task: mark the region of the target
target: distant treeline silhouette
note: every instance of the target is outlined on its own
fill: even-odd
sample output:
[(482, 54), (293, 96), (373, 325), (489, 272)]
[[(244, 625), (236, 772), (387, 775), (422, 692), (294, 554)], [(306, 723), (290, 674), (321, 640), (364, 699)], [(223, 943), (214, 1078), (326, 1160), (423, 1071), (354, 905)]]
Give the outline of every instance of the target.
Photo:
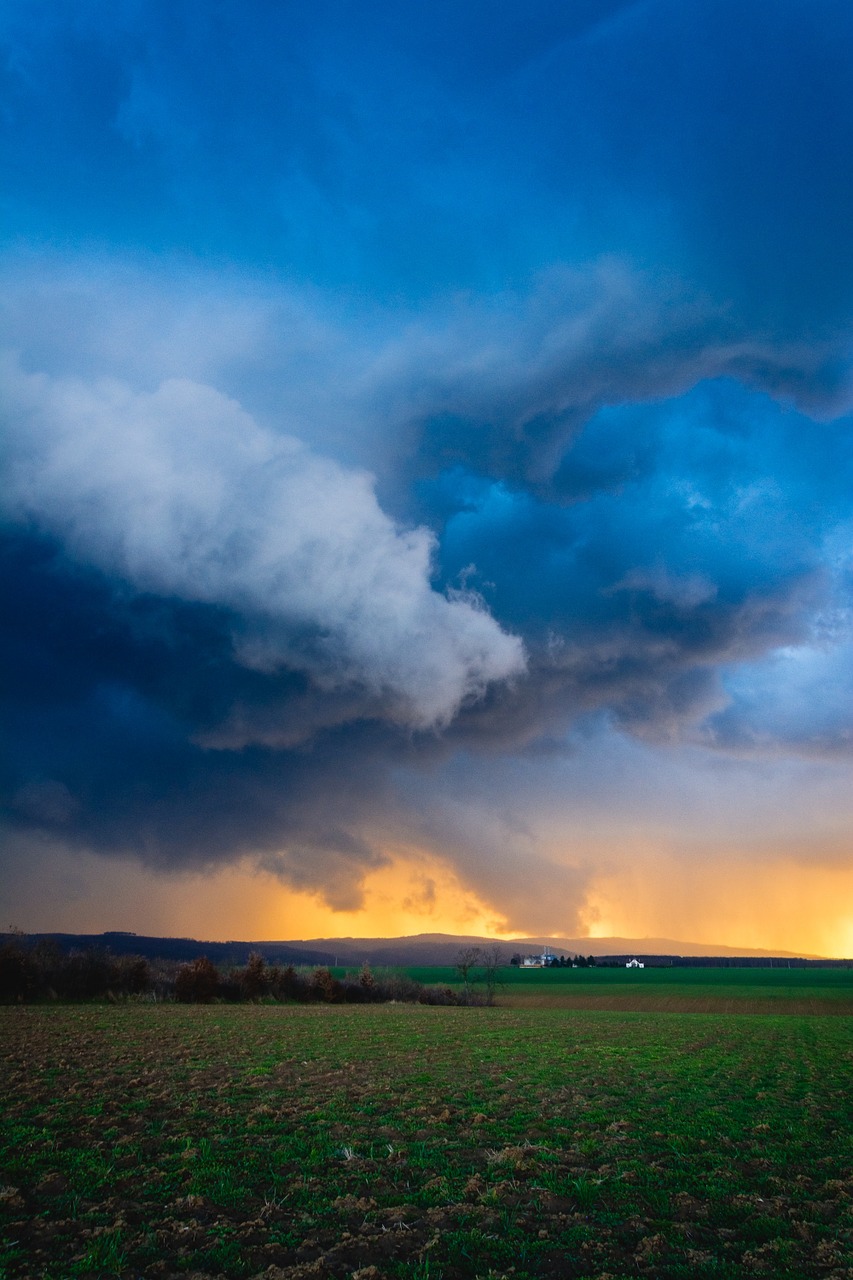
[(374, 972), (366, 962), (358, 972), (337, 978), (325, 965), (309, 970), (268, 964), (261, 954), (252, 954), (245, 965), (221, 970), (204, 955), (182, 964), (152, 962), (143, 956), (113, 955), (105, 949), (93, 948), (65, 952), (49, 939), (30, 945), (16, 935), (8, 935), (0, 945), (0, 1002), (8, 1004), (47, 1001), (121, 1000), (131, 997), (192, 1003), (266, 1001), (313, 1003), (377, 1003), (393, 1001), (437, 1005), (455, 1005), (463, 1002), (448, 986), (426, 986), (398, 972)]

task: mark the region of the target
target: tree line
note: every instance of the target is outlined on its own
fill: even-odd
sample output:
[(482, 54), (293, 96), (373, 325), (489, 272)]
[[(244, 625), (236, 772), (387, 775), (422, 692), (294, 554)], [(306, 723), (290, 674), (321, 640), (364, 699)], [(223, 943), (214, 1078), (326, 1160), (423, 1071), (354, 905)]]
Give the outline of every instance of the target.
[(205, 956), (183, 963), (151, 961), (143, 956), (115, 955), (104, 949), (92, 948), (63, 952), (56, 943), (46, 938), (29, 947), (16, 935), (8, 935), (0, 945), (0, 1002), (8, 1004), (59, 1000), (68, 1001), (141, 999), (170, 1000), (185, 1003), (237, 1002), (362, 1003), (401, 1002), (442, 1005), (467, 1003), (461, 994), (446, 986), (425, 985), (399, 972), (375, 972), (366, 961), (360, 971), (337, 977), (325, 965), (309, 970), (269, 964), (259, 952), (250, 955), (245, 965), (221, 969)]

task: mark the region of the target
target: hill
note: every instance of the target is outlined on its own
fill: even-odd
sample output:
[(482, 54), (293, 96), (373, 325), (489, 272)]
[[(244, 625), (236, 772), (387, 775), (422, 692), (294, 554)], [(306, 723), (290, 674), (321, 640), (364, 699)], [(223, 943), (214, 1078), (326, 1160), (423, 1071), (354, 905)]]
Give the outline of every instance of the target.
[[(535, 936), (496, 942), (508, 957), (517, 952), (523, 955), (549, 950), (558, 955), (580, 954), (598, 957), (632, 955), (686, 957), (797, 958), (820, 959), (815, 956), (802, 953), (687, 942), (664, 938), (631, 939), (622, 937), (578, 938)], [(445, 965), (454, 963), (460, 948), (467, 946), (492, 946), (496, 940), (478, 936), (460, 936), (437, 933), (395, 938), (320, 938), (294, 942), (290, 944), (344, 956), (352, 955), (360, 961), (366, 959), (372, 964), (405, 965)]]
[(219, 965), (244, 964), (252, 951), (260, 952), (270, 964), (359, 966), (365, 960), (375, 966), (411, 966), (454, 965), (461, 947), (498, 945), (508, 960), (514, 953), (531, 954), (547, 949), (559, 956), (578, 954), (620, 958), (630, 956), (679, 958), (716, 957), (729, 960), (794, 959), (818, 960), (822, 958), (801, 953), (686, 942), (663, 938), (630, 939), (621, 937), (593, 938), (529, 937), (503, 941), (479, 936), (430, 933), (394, 938), (361, 938), (349, 937), (270, 941), (209, 941), (186, 938), (164, 938), (117, 931), (100, 934), (25, 934), (29, 942), (51, 937), (62, 949), (104, 947), (114, 954), (133, 954), (183, 962), (204, 954)]

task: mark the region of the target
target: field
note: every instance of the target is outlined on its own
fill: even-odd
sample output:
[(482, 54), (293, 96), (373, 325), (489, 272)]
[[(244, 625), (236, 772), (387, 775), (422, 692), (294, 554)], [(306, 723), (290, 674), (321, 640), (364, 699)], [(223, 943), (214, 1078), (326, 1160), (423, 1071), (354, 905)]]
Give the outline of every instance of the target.
[[(507, 966), (501, 970), (497, 998), (500, 1005), (524, 1008), (566, 1008), (631, 1012), (804, 1013), (853, 1015), (853, 973), (850, 969), (742, 968), (648, 968), (641, 972), (619, 968), (521, 970)], [(407, 972), (418, 980), (459, 986), (459, 976), (453, 968), (408, 968)]]
[[(668, 1278), (853, 1278), (853, 1023), (839, 1013), (851, 997), (849, 972), (792, 971), (793, 988), (765, 982), (766, 971), (689, 971), (692, 995), (673, 996), (660, 971), (634, 975), (597, 970), (559, 985), (548, 974), (520, 975), (500, 1007), (171, 1005), (32, 1006), (0, 1009), (2, 1277), (225, 1277), (459, 1280), (467, 1277)], [(538, 1000), (628, 1000), (716, 999), (750, 1009), (753, 1001), (809, 1000), (821, 1013), (633, 1012), (537, 1005)]]

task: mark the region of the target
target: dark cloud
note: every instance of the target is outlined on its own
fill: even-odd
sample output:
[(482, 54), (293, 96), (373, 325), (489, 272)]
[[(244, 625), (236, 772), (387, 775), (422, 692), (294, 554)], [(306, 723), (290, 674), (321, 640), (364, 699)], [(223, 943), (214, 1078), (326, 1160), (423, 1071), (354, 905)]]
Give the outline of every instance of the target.
[(383, 801), (383, 783), (377, 748), (368, 730), (345, 747), (321, 740), (307, 752), (273, 752), (260, 747), (212, 751), (197, 740), (220, 725), (236, 706), (275, 703), (285, 721), (289, 701), (302, 717), (306, 679), (297, 673), (263, 677), (235, 662), (226, 616), (211, 607), (130, 593), (96, 573), (72, 564), (45, 539), (6, 530), (3, 542), (4, 594), (16, 604), (3, 636), (4, 671), (15, 674), (6, 701), (3, 799), (12, 824), (32, 825), (74, 844), (116, 854), (134, 853), (155, 865), (205, 866), (246, 853), (268, 855), (284, 874), (325, 885), (328, 868), (336, 867), (329, 885), (331, 894), (351, 893), (362, 871), (381, 859), (358, 829)]
[[(815, 342), (797, 338), (774, 342), (707, 298), (689, 293), (675, 280), (638, 272), (624, 261), (609, 258), (575, 269), (553, 267), (521, 290), (430, 309), (380, 346), (351, 396), (360, 422), (385, 424), (379, 435), (384, 447), (376, 463), (384, 495), (405, 506), (410, 489), (456, 468), (531, 492), (550, 503), (564, 504), (589, 495), (602, 484), (618, 485), (659, 456), (659, 407), (703, 384), (733, 383), (771, 397), (779, 406), (794, 407), (809, 420), (831, 421), (848, 412), (853, 395), (848, 334), (844, 328)], [(688, 432), (684, 447), (702, 448), (701, 423), (689, 420), (690, 400), (680, 425)], [(708, 393), (707, 419), (716, 413), (713, 390)], [(729, 404), (725, 410), (733, 425), (738, 413)], [(669, 407), (663, 410), (663, 428), (671, 418)], [(631, 420), (612, 416), (622, 408)]]
[[(524, 616), (526, 626), (568, 628), (576, 638), (629, 614), (665, 631), (713, 620), (755, 593), (762, 595), (778, 583), (785, 594), (792, 579), (820, 571), (827, 562), (821, 541), (845, 523), (851, 470), (849, 423), (822, 426), (729, 383), (718, 383), (660, 405), (608, 410), (596, 415), (564, 457), (560, 470), (577, 497), (567, 505), (550, 504), (524, 491), (456, 469), (422, 491), (443, 517), (443, 568), (449, 578), (473, 562), (483, 583), (491, 583), (503, 617)], [(840, 592), (847, 581), (835, 568)], [(525, 576), (525, 566), (534, 564), (537, 573)]]

